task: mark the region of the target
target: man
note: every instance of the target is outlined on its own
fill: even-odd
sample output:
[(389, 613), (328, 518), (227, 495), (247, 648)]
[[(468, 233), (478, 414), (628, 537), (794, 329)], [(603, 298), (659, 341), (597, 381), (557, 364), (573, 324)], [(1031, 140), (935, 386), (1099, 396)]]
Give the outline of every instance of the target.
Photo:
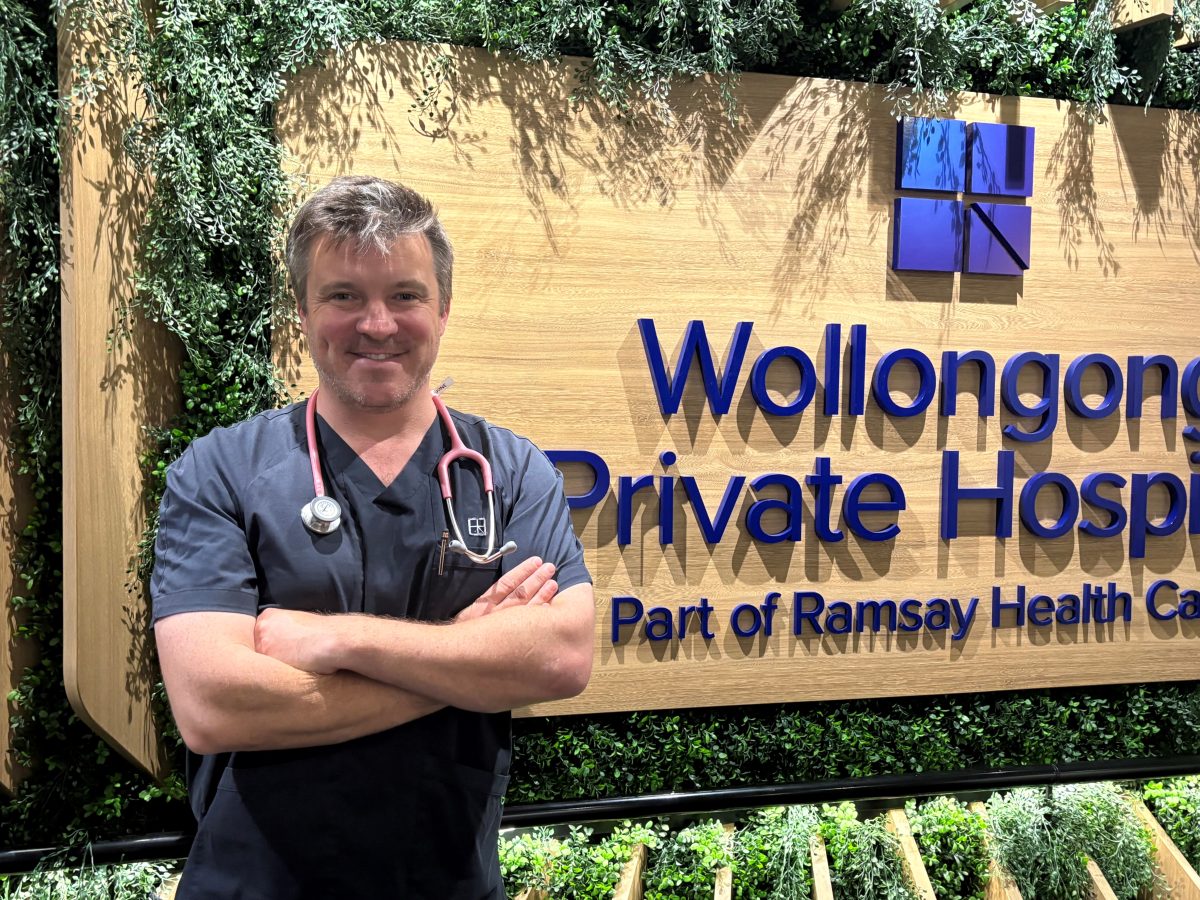
[[(515, 540), (519, 552), (482, 565), (455, 551), (435, 468), (451, 441), (428, 384), (451, 307), (452, 249), (429, 203), (407, 188), (370, 177), (335, 179), (302, 207), (288, 236), (288, 269), (319, 381), (313, 424), (318, 461), (310, 461), (304, 402), (201, 437), (171, 468), (162, 504), (152, 589), (156, 638), (169, 699), (189, 753), (189, 790), (199, 829), (177, 896), (181, 898), (503, 898), (495, 841), (510, 756), (510, 708), (579, 693), (590, 675), (593, 640), (593, 591), (570, 523), (558, 473), (531, 443), (473, 416), (449, 413), (465, 444), (483, 453), (494, 470), (496, 509), (491, 522), (479, 468), (462, 460), (450, 466), (455, 517), (475, 552)], [(308, 528), (300, 515), (320, 483), (341, 508), (341, 525), (325, 534)]]

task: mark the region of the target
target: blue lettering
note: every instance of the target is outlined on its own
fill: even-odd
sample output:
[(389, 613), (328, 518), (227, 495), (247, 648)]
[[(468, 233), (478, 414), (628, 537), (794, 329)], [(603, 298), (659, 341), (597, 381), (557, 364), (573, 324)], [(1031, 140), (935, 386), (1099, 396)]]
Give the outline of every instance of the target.
[[(1181, 480), (1173, 473), (1133, 474), (1131, 494), (1129, 554), (1132, 559), (1144, 558), (1146, 554), (1146, 537), (1151, 536), (1166, 536), (1178, 530), (1183, 523), (1186, 504), (1185, 488)], [(1148, 499), (1151, 488), (1159, 485), (1165, 487), (1168, 493), (1169, 505), (1168, 511), (1162, 522), (1157, 523), (1149, 520)]]
[(927, 609), (925, 616), (925, 627), (931, 631), (949, 630), (950, 626), (950, 604), (942, 598), (933, 598), (926, 603)]
[(997, 455), (997, 488), (965, 488), (959, 486), (959, 451), (943, 451), (943, 460), (941, 486), (941, 538), (948, 540), (958, 538), (958, 506), (960, 502), (974, 500), (987, 500), (996, 502), (996, 521), (994, 533), (996, 537), (1012, 537), (1012, 523), (1014, 460), (1014, 451), (1000, 451)]
[(1144, 387), (1144, 373), (1151, 368), (1157, 368), (1160, 374), (1161, 384), (1161, 405), (1160, 418), (1164, 419), (1177, 417), (1178, 398), (1178, 365), (1172, 357), (1164, 355), (1128, 357), (1128, 389), (1126, 401), (1126, 417), (1132, 419), (1141, 418), (1142, 414)]
[(853, 616), (851, 605), (843, 601), (835, 601), (828, 604), (829, 613), (826, 619), (826, 626), (831, 634), (848, 634), (852, 629)]
[(603, 458), (596, 453), (584, 450), (548, 450), (546, 455), (553, 465), (561, 469), (566, 464), (580, 464), (588, 466), (592, 470), (593, 486), (587, 493), (580, 495), (566, 494), (569, 509), (589, 508), (596, 505), (607, 495), (610, 481), (610, 470)]
[(833, 498), (833, 487), (842, 482), (842, 476), (831, 473), (830, 458), (820, 456), (815, 458), (814, 474), (806, 476), (806, 483), (817, 488), (814, 515), (814, 528), (822, 541), (839, 542), (844, 539), (844, 534), (830, 525), (830, 520)]
[(900, 631), (911, 632), (920, 630), (923, 624), (921, 612), (922, 605), (921, 601), (914, 599), (905, 599), (899, 606), (898, 610), (901, 620), (898, 627)]
[[(750, 482), (750, 487), (757, 492), (769, 486), (781, 486), (787, 489), (788, 499), (762, 498), (755, 501), (747, 511), (746, 520), (747, 528), (755, 539), (764, 543), (777, 543), (785, 540), (800, 541), (802, 537), (803, 511), (803, 500), (800, 482), (791, 476), (779, 473), (769, 473), (758, 477)], [(771, 509), (779, 509), (784, 511), (787, 517), (787, 527), (779, 532), (767, 532), (762, 524), (762, 517)]]
[(741, 492), (746, 480), (744, 476), (736, 476), (729, 479), (724, 493), (719, 505), (715, 521), (710, 518), (695, 478), (691, 476), (682, 476), (680, 480), (696, 513), (696, 517), (706, 543), (712, 544), (719, 543), (732, 515), (737, 497)]
[[(1068, 365), (1064, 386), (1064, 392), (1068, 407), (1078, 416), (1089, 419), (1099, 419), (1107, 417), (1118, 409), (1123, 391), (1123, 376), (1118, 364), (1112, 357), (1101, 353), (1090, 353), (1079, 356)], [(1104, 394), (1100, 404), (1094, 408), (1088, 407), (1084, 402), (1082, 381), (1087, 370), (1092, 366), (1098, 366), (1103, 373), (1106, 385)]]
[[(932, 362), (925, 354), (911, 348), (891, 350), (882, 356), (875, 368), (872, 383), (872, 394), (877, 404), (885, 414), (897, 417), (910, 417), (918, 415), (926, 410), (934, 397), (937, 379)], [(918, 376), (918, 388), (916, 396), (909, 406), (902, 406), (893, 400), (890, 393), (890, 378), (893, 367), (902, 362), (909, 362), (916, 368)]]
[(636, 493), (647, 488), (653, 488), (655, 478), (651, 475), (635, 477), (621, 475), (618, 479), (617, 527), (617, 542), (619, 546), (629, 545), (632, 541), (633, 498)]
[(1058, 599), (1058, 606), (1054, 616), (1057, 622), (1064, 625), (1076, 625), (1081, 623), (1081, 600), (1076, 594), (1062, 594)]
[[(816, 387), (816, 372), (813, 362), (802, 350), (793, 347), (781, 346), (764, 351), (756, 360), (751, 371), (751, 392), (759, 407), (770, 413), (783, 416), (795, 415), (804, 411), (812, 401)], [(800, 380), (797, 397), (788, 404), (778, 404), (771, 398), (767, 388), (767, 373), (771, 365), (779, 358), (788, 358), (794, 362), (800, 374)]]
[(1053, 623), (1055, 603), (1052, 597), (1044, 594), (1038, 594), (1029, 600), (1027, 616), (1033, 626), (1044, 627)]
[(994, 586), (992, 592), (992, 628), (1001, 628), (1001, 616), (1006, 611), (1011, 611), (1015, 613), (1015, 625), (1021, 628), (1025, 623), (1025, 598), (1026, 590), (1024, 585), (1016, 585), (1017, 599), (1014, 601), (1003, 602), (1000, 586)]
[(729, 411), (753, 325), (751, 322), (738, 322), (734, 329), (723, 374), (718, 372), (702, 320), (691, 320), (686, 327), (674, 375), (669, 375), (653, 319), (644, 318), (637, 320), (651, 377), (662, 415), (672, 415), (678, 412), (693, 361), (698, 359), (709, 406), (714, 415), (724, 415)]
[(956, 416), (958, 385), (958, 373), (964, 363), (973, 363), (979, 366), (979, 390), (977, 396), (978, 416), (982, 418), (991, 417), (994, 413), (994, 402), (996, 371), (994, 358), (988, 352), (973, 350), (961, 354), (953, 351), (944, 352), (942, 358), (941, 413), (945, 416)]
[[(1006, 437), (1022, 442), (1038, 442), (1050, 436), (1056, 428), (1058, 415), (1058, 395), (1057, 390), (1059, 366), (1058, 354), (1043, 354), (1035, 352), (1022, 352), (1006, 361), (1001, 380), (1001, 392), (1005, 407), (1015, 415), (1023, 417), (1041, 416), (1041, 421), (1033, 431), (1025, 432), (1013, 424), (1004, 427), (1003, 432)], [(1020, 372), (1027, 365), (1033, 365), (1040, 369), (1042, 374), (1042, 383), (1039, 400), (1032, 405), (1026, 404), (1021, 397), (1018, 381)]]
[[(751, 637), (757, 635), (762, 628), (763, 622), (759, 608), (753, 604), (747, 603), (741, 603), (731, 611), (730, 622), (731, 626), (736, 635), (740, 637)], [(751, 626), (747, 629), (743, 629), (741, 625), (742, 615), (749, 612), (751, 619)]]
[(650, 641), (670, 640), (674, 635), (674, 617), (670, 609), (663, 607), (653, 607), (648, 610), (644, 627), (646, 635)]
[[(866, 540), (876, 542), (890, 540), (899, 535), (901, 529), (895, 522), (878, 531), (871, 530), (862, 522), (861, 513), (866, 512), (894, 513), (906, 509), (906, 501), (903, 489), (896, 479), (883, 473), (871, 473), (857, 476), (850, 483), (843, 501), (843, 516), (851, 531), (856, 535)], [(860, 494), (873, 485), (880, 485), (887, 491), (888, 497), (887, 501), (863, 501)]]
[(1101, 486), (1110, 485), (1119, 489), (1125, 487), (1127, 483), (1126, 479), (1114, 473), (1102, 472), (1087, 475), (1082, 482), (1081, 493), (1083, 501), (1095, 509), (1109, 513), (1110, 519), (1107, 525), (1099, 525), (1088, 519), (1084, 519), (1079, 526), (1081, 531), (1094, 537), (1112, 537), (1123, 531), (1127, 523), (1127, 514), (1123, 506), (1117, 501), (1109, 500), (1098, 493)]
[[(1044, 538), (1058, 538), (1069, 532), (1074, 524), (1079, 508), (1079, 498), (1073, 482), (1064, 475), (1057, 473), (1044, 472), (1033, 475), (1026, 483), (1022, 490), (1020, 500), (1020, 518), (1025, 528), (1036, 536)], [(1051, 486), (1058, 489), (1061, 500), (1061, 513), (1052, 526), (1043, 525), (1037, 514), (1036, 507), (1038, 495), (1044, 486)]]
[(857, 602), (857, 614), (855, 624), (855, 631), (861, 633), (866, 625), (870, 616), (870, 630), (877, 633), (883, 628), (882, 618), (885, 611), (888, 615), (887, 631), (894, 632), (897, 628), (897, 604), (891, 600), (865, 600)]
[(1179, 611), (1175, 608), (1169, 608), (1161, 611), (1158, 606), (1158, 594), (1160, 590), (1178, 591), (1178, 585), (1170, 579), (1159, 579), (1152, 583), (1146, 592), (1145, 601), (1147, 610), (1154, 619), (1165, 621), (1175, 618)]
[[(809, 622), (809, 626), (815, 634), (824, 634), (823, 629), (817, 618), (825, 611), (825, 601), (823, 595), (814, 591), (796, 591), (793, 595), (793, 635), (798, 637), (802, 634), (805, 621)], [(805, 602), (811, 600), (815, 605), (810, 609), (805, 609)]]
[[(644, 606), (637, 597), (629, 596), (614, 596), (612, 600), (611, 613), (611, 641), (614, 645), (620, 642), (620, 631), (622, 627), (635, 625), (640, 621), (644, 613)], [(623, 615), (622, 611), (626, 606), (631, 607), (633, 611), (628, 615)]]

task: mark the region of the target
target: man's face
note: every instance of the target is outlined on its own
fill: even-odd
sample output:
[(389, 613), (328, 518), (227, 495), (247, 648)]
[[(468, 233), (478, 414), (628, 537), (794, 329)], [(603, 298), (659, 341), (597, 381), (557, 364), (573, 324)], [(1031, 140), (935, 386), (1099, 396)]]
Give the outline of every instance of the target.
[(384, 412), (400, 408), (426, 387), (450, 310), (440, 311), (432, 250), (424, 234), (398, 236), (386, 255), (373, 248), (361, 254), (352, 246), (319, 240), (312, 251), (307, 282), (307, 310), (300, 310), (301, 322), (322, 387), (348, 408)]

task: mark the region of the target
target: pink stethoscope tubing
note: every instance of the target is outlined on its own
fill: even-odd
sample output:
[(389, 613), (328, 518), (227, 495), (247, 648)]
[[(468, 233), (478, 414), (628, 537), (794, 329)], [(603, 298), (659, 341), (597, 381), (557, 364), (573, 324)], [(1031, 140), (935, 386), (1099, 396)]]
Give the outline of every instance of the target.
[[(454, 540), (450, 541), (448, 548), (466, 556), (478, 564), (488, 564), (517, 549), (515, 542), (508, 541), (499, 550), (495, 550), (495, 525), (494, 490), (491, 465), (482, 454), (465, 446), (441, 397), (441, 392), (453, 384), (453, 379), (447, 378), (431, 393), (434, 404), (450, 438), (451, 448), (442, 456), (437, 465), (438, 478), (446, 508), (447, 520), (454, 533)], [(469, 459), (479, 467), (488, 504), (488, 519), (487, 523), (488, 543), (486, 553), (479, 554), (467, 547), (455, 515), (449, 473), (449, 465), (457, 459)]]
[[(482, 454), (465, 446), (439, 393), (452, 384), (452, 379), (446, 379), (437, 389), (431, 392), (435, 408), (445, 427), (452, 446), (440, 459), (437, 465), (438, 478), (447, 514), (447, 519), (455, 538), (449, 542), (448, 548), (466, 556), (478, 564), (488, 564), (517, 549), (515, 542), (509, 541), (495, 551), (495, 525), (494, 488), (491, 465)], [(485, 553), (480, 554), (467, 547), (455, 516), (449, 473), (449, 464), (460, 459), (470, 460), (479, 467), (488, 504), (488, 545)], [(305, 417), (307, 447), (314, 487), (314, 499), (301, 510), (301, 517), (306, 527), (315, 534), (328, 534), (340, 527), (341, 509), (336, 500), (326, 494), (316, 432), (316, 399), (320, 388), (314, 390), (308, 399)]]

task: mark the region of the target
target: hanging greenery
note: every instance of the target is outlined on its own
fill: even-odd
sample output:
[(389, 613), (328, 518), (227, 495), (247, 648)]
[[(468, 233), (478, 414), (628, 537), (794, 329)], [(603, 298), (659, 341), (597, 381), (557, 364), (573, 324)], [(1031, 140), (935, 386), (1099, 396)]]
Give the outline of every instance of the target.
[(941, 900), (984, 900), (989, 876), (989, 852), (987, 846), (987, 828), (982, 816), (971, 811), (952, 797), (938, 797), (917, 805), (914, 800), (905, 804), (913, 834), (919, 847), (923, 863), (935, 894)]
[(1056, 786), (1052, 789), (1021, 788), (988, 801), (987, 823), (992, 834), (997, 860), (1013, 877), (1022, 895), (1047, 900), (1074, 900), (1092, 895), (1086, 861), (1094, 859), (1117, 897), (1132, 900), (1155, 886), (1154, 847), (1151, 835), (1136, 816), (1127, 797), (1116, 784), (1107, 783)]
[(916, 894), (903, 869), (898, 838), (888, 831), (881, 816), (860, 821), (853, 803), (844, 803), (837, 806), (824, 806), (819, 832), (825, 841), (829, 859), (831, 880), (835, 895), (846, 900), (916, 900)]
[[(1028, 0), (980, 0), (949, 14), (934, 0), (859, 0), (843, 13), (793, 0), (516, 0), (188, 0), (146, 5), (126, 0), (78, 0), (70, 21), (106, 35), (116, 67), (82, 71), (84, 95), (114, 77), (129, 78), (145, 100), (146, 117), (126, 135), (127, 161), (150, 176), (156, 191), (141, 231), (130, 313), (164, 324), (186, 351), (180, 381), (184, 412), (158, 430), (158, 453), (147, 462), (151, 494), (161, 490), (165, 468), (196, 436), (277, 403), (281, 390), (269, 354), (272, 315), (286, 303), (275, 254), (294, 196), (273, 131), (274, 105), (288, 76), (357, 41), (408, 40), (468, 44), (530, 60), (583, 55), (582, 90), (629, 109), (635, 97), (670, 103), (672, 83), (707, 71), (733, 84), (739, 72), (750, 70), (889, 83), (897, 104), (935, 107), (960, 89), (1065, 98), (1098, 113), (1109, 100), (1195, 109), (1200, 102), (1200, 56), (1174, 50), (1168, 28), (1127, 38), (1112, 35), (1107, 0), (1095, 0), (1045, 15)], [(1045, 692), (966, 698), (620, 716), (519, 722), (514, 802), (700, 786), (958, 768), (977, 762), (1020, 763), (1183, 752), (1200, 733), (1195, 686), (1154, 686), (1109, 691)], [(28, 617), (24, 633), (46, 650), (17, 691), (19, 752), (36, 769), (23, 794), (0, 811), (6, 845), (55, 840), (81, 826), (94, 838), (159, 827), (186, 815), (175, 782), (164, 791), (144, 782), (73, 717), (61, 689), (61, 523), (59, 419), (55, 21), (43, 5), (24, 0), (0, 0), (0, 211), (3, 215), (3, 343), (20, 384), (16, 457), (34, 485), (36, 503), (19, 550), (23, 589), (13, 602)], [(1196, 25), (1194, 2), (1180, 0), (1181, 19)], [(747, 729), (758, 737), (753, 745), (735, 738)]]
[(14, 550), (17, 585), (10, 604), (20, 625), (15, 639), (32, 644), (37, 658), (7, 700), (17, 709), (11, 720), (15, 760), (33, 771), (14, 799), (0, 806), (0, 846), (11, 847), (73, 834), (84, 840), (90, 830), (135, 829), (172, 821), (168, 809), (156, 802), (165, 792), (137, 772), (73, 714), (63, 691), (62, 650), (62, 505), (59, 291), (59, 181), (56, 23), (53, 4), (0, 0), (0, 348), (14, 429), (4, 442), (10, 468), (29, 485), (31, 503)]

